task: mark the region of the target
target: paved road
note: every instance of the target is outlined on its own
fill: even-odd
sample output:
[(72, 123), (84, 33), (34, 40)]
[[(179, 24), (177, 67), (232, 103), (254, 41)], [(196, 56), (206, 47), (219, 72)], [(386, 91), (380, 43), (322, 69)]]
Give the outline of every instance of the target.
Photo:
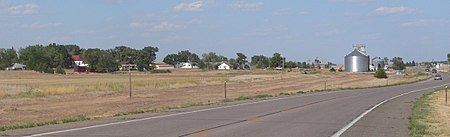
[[(76, 128), (65, 129), (40, 127), (40, 130), (27, 129), (22, 132), (13, 132), (9, 135), (29, 135), (58, 136), (81, 136), (86, 137), (91, 136), (96, 137), (111, 136), (115, 137), (128, 136), (151, 136), (160, 137), (191, 136), (207, 136), (230, 137), (234, 136), (239, 137), (243, 136), (250, 137), (296, 136), (313, 137), (324, 137), (331, 136), (341, 130), (342, 136), (353, 136), (357, 137), (366, 136), (408, 136), (408, 131), (407, 126), (413, 101), (424, 93), (431, 91), (429, 90), (420, 90), (424, 89), (450, 83), (448, 76), (444, 74), (444, 80), (440, 81), (431, 80), (414, 84), (372, 89), (349, 90), (294, 96), (241, 104), (224, 106), (190, 111), (140, 119), (136, 119), (129, 121), (119, 121), (114, 123)], [(399, 97), (392, 100), (388, 101), (376, 108), (372, 108), (382, 102), (395, 96)], [(371, 108), (374, 109), (356, 121), (353, 120)], [(346, 131), (342, 131), (344, 127), (348, 127)], [(405, 96), (397, 96), (403, 94)]]

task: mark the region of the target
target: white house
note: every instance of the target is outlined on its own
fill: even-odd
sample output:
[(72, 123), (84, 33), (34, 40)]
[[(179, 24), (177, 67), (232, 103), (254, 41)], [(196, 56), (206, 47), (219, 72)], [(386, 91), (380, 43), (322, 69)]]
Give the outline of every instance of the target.
[(155, 63), (155, 70), (170, 70), (174, 69), (174, 66), (169, 64), (159, 63)]
[(221, 63), (218, 67), (219, 70), (229, 70), (230, 69), (230, 65), (229, 65), (225, 63)]
[(198, 68), (198, 67), (189, 62), (181, 62), (183, 63), (178, 63), (177, 66), (179, 68), (187, 69)]

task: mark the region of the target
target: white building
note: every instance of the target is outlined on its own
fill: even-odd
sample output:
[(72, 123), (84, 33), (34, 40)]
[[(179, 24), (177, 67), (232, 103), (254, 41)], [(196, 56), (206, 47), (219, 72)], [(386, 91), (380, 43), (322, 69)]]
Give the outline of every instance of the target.
[(198, 67), (189, 62), (181, 62), (183, 63), (178, 63), (177, 66), (177, 68), (189, 69), (198, 68)]
[(156, 63), (155, 66), (155, 70), (173, 70), (174, 68), (174, 66), (169, 64), (160, 63)]
[(225, 63), (221, 63), (218, 67), (219, 70), (229, 70), (230, 69), (230, 65), (229, 65)]

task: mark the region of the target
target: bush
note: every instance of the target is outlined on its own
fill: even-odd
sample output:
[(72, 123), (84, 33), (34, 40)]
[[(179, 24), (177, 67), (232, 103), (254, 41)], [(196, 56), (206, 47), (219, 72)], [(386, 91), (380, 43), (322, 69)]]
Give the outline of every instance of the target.
[(379, 69), (375, 72), (374, 77), (379, 78), (388, 78), (386, 72), (385, 73), (384, 69)]
[(171, 71), (169, 70), (153, 70), (149, 72), (153, 73), (171, 73)]
[(65, 70), (60, 66), (59, 65), (56, 69), (56, 73), (59, 74), (66, 74)]
[(332, 67), (329, 71), (332, 72), (336, 72), (336, 69)]

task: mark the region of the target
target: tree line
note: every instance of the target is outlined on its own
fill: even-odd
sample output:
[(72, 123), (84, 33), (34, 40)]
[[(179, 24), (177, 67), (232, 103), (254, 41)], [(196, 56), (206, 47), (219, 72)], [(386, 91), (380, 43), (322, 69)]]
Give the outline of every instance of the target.
[(8, 49), (4, 49), (0, 48), (0, 68), (4, 68), (8, 67), (13, 63), (22, 63), (26, 65), (28, 69), (46, 73), (65, 73), (63, 69), (74, 68), (73, 60), (71, 59), (72, 55), (80, 55), (83, 60), (89, 65), (89, 69), (93, 69), (97, 72), (112, 72), (117, 71), (121, 62), (126, 62), (136, 64), (139, 70), (149, 70), (150, 68), (149, 64), (153, 62), (156, 58), (156, 52), (158, 52), (158, 48), (150, 46), (145, 47), (139, 50), (124, 46), (118, 46), (113, 49), (101, 49), (95, 48), (83, 49), (76, 45), (60, 45), (53, 43), (46, 46), (40, 45), (31, 45), (24, 48), (20, 48), (18, 52), (14, 48)]
[[(46, 46), (40, 45), (31, 45), (17, 50), (13, 48), (8, 49), (0, 48), (0, 68), (10, 67), (12, 63), (22, 63), (26, 65), (28, 69), (34, 70), (39, 72), (52, 73), (65, 73), (63, 69), (74, 68), (73, 60), (71, 60), (71, 55), (78, 55), (89, 65), (89, 69), (95, 70), (97, 72), (104, 73), (113, 72), (119, 70), (119, 65), (125, 63), (136, 64), (138, 70), (142, 71), (154, 69), (148, 64), (152, 64), (156, 58), (156, 54), (159, 50), (157, 47), (147, 46), (141, 49), (135, 49), (125, 46), (120, 46), (110, 49), (89, 48), (85, 49), (75, 45), (61, 45), (53, 43)], [(187, 62), (202, 69), (217, 69), (218, 65), (223, 62), (228, 64), (233, 69), (249, 69), (251, 65), (259, 69), (272, 69), (280, 67), (285, 68), (320, 68), (322, 62), (317, 58), (311, 63), (304, 62), (288, 61), (279, 53), (274, 53), (272, 57), (261, 55), (255, 55), (251, 57), (249, 62), (247, 56), (243, 53), (238, 52), (234, 58), (228, 58), (213, 52), (204, 53), (200, 56), (187, 50), (182, 50), (177, 53), (169, 54), (164, 57), (163, 62), (169, 64), (176, 66), (180, 63)], [(408, 66), (414, 66), (416, 62), (403, 62), (401, 57), (394, 57), (391, 61), (395, 70), (401, 70)], [(334, 63), (327, 62), (324, 67), (329, 68)]]

